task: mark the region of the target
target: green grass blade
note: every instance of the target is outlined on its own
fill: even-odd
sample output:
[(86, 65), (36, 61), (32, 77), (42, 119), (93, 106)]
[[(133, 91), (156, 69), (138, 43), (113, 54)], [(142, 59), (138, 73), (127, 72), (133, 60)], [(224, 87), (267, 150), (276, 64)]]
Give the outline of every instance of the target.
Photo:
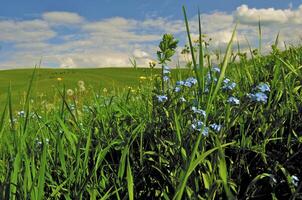
[(134, 187), (132, 172), (130, 163), (129, 156), (127, 158), (127, 182), (128, 190), (129, 200), (134, 200), (134, 190), (133, 185)]
[(233, 40), (236, 32), (237, 24), (236, 25), (232, 33), (231, 39), (230, 40), (227, 46), (226, 52), (224, 57), (222, 66), (220, 75), (216, 85), (215, 89), (210, 98), (210, 105), (215, 98), (217, 94), (220, 89), (220, 87), (225, 75), (227, 66), (228, 66), (228, 62), (231, 55), (232, 47)]
[(43, 150), (41, 159), (40, 164), (38, 183), (38, 198), (36, 199), (40, 200), (44, 198), (44, 193), (45, 177), (46, 170), (47, 158), (47, 149), (48, 147), (44, 141), (43, 148)]

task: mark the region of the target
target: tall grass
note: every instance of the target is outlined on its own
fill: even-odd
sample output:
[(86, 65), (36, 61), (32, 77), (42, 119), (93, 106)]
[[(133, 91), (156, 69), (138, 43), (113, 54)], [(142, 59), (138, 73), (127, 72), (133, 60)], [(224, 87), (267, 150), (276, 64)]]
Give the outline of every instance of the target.
[[(301, 85), (302, 47), (289, 47), (284, 51), (279, 50), (276, 42), (271, 53), (266, 56), (254, 54), (251, 46), (252, 59), (248, 59), (244, 53), (233, 51), (231, 47), (236, 29), (235, 27), (223, 60), (218, 66), (206, 67), (204, 55), (208, 53), (201, 36), (202, 32), (199, 15), (199, 44), (198, 55), (194, 54), (186, 13), (183, 9), (194, 70), (173, 70), (152, 74), (134, 91), (130, 88), (118, 95), (103, 91), (81, 92), (70, 95), (65, 88), (58, 88), (56, 98), (51, 108), (42, 106), (42, 102), (29, 100), (34, 93), (32, 88), (37, 70), (33, 72), (28, 88), (23, 110), (17, 110), (13, 103), (10, 86), (7, 93), (7, 102), (3, 107), (0, 120), (0, 199), (301, 199), (302, 175), (301, 167), (302, 145), (302, 102)], [(175, 41), (170, 36), (164, 36), (161, 44), (165, 44), (165, 38), (170, 37), (171, 51), (168, 46), (163, 49), (161, 56), (173, 55)], [(169, 64), (168, 60), (158, 60), (164, 65)], [(235, 63), (234, 54), (240, 58)], [(167, 75), (167, 81), (163, 80), (163, 75)], [(259, 31), (261, 36), (261, 27), (259, 22)], [(175, 79), (182, 76), (183, 80)]]

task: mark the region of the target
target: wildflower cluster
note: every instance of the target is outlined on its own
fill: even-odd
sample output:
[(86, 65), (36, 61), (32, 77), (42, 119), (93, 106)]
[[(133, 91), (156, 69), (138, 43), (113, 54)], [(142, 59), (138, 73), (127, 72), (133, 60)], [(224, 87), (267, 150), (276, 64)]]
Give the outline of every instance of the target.
[(254, 93), (248, 93), (247, 96), (252, 102), (265, 103), (267, 103), (268, 98), (267, 93), (271, 92), (270, 91), (270, 88), (268, 84), (266, 83), (261, 83), (254, 88)]

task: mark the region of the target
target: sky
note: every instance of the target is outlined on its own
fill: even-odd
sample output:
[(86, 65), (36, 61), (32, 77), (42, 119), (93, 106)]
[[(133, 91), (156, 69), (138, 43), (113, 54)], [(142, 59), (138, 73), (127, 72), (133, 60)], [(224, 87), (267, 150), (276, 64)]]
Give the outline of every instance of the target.
[(250, 0), (244, 1), (232, 0), (136, 0), (10, 0), (0, 0), (0, 69), (6, 69), (32, 67), (42, 59), (42, 66), (56, 68), (121, 67), (130, 66), (129, 58), (135, 58), (139, 66), (147, 66), (150, 61), (156, 59), (157, 46), (164, 33), (172, 33), (179, 41), (176, 58), (181, 61), (186, 60), (180, 53), (182, 48), (187, 41), (182, 11), (182, 5), (186, 7), (193, 38), (197, 38), (198, 24), (197, 17), (198, 7), (201, 13), (202, 32), (212, 39), (209, 47), (213, 50), (223, 49), (229, 40), (234, 26), (238, 22), (238, 29), (236, 39), (242, 49), (247, 49), (247, 40), (255, 49), (258, 44), (258, 21), (261, 19), (264, 51), (268, 50), (280, 31), (280, 46), (287, 44), (301, 44), (302, 34), (302, 0)]

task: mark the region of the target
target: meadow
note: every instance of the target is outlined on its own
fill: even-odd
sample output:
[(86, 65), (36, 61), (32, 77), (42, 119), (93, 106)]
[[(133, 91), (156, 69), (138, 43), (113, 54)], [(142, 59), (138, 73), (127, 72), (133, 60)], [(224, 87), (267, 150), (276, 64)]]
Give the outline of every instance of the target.
[[(115, 69), (67, 70), (45, 70), (41, 69), (13, 71), (4, 71), (5, 76), (1, 76), (1, 80), (6, 82), (14, 77), (20, 76), (20, 82), (12, 83), (12, 87), (1, 85), (2, 97), (0, 123), (0, 199), (172, 199), (302, 199), (302, 147), (302, 71), (302, 47), (287, 46), (283, 51), (278, 49), (278, 37), (272, 47), (271, 53), (263, 56), (260, 49), (250, 49), (250, 55), (231, 48), (236, 28), (219, 65), (212, 64), (199, 26), (199, 39), (195, 50), (190, 35), (189, 25), (185, 19), (188, 36), (191, 68), (186, 70), (177, 70), (169, 65), (177, 47), (177, 41), (171, 34), (165, 34), (159, 44), (158, 59), (159, 69), (124, 69), (117, 73), (112, 73)], [(49, 91), (51, 85), (55, 85), (51, 97), (36, 97), (37, 92)], [(121, 89), (109, 89), (113, 80)], [(25, 91), (23, 98), (15, 99), (19, 91)]]

